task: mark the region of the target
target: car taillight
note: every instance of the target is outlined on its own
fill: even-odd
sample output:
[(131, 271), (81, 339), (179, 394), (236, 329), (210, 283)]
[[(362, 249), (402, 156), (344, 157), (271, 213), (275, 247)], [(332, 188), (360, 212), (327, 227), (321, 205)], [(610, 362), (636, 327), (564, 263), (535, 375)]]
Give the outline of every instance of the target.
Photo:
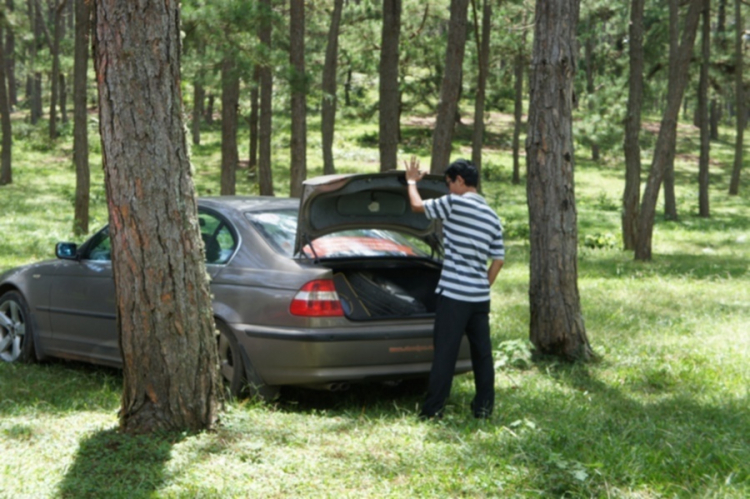
[(318, 317), (339, 316), (344, 315), (341, 303), (332, 280), (315, 280), (307, 283), (298, 291), (293, 300), (290, 307), (290, 311), (293, 315)]

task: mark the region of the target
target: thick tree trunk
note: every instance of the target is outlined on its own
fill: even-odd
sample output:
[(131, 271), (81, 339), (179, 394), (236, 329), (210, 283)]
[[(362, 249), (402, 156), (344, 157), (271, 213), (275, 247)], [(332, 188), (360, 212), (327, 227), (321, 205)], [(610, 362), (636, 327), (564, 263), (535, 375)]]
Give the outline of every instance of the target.
[(236, 186), (236, 172), (239, 162), (237, 139), (238, 113), (240, 82), (234, 62), (235, 56), (228, 56), (223, 60), (221, 73), (222, 81), (222, 107), (221, 111), (222, 121), (221, 166), (221, 195), (234, 195)]
[(525, 51), (527, 34), (526, 23), (526, 15), (524, 12), (522, 23), (522, 42), (515, 57), (514, 64), (515, 91), (514, 108), (514, 127), (512, 144), (513, 154), (513, 163), (512, 184), (520, 184), (520, 138), (522, 125), (523, 111), (523, 84), (525, 61), (524, 53)]
[(89, 230), (89, 213), (90, 179), (88, 136), (87, 89), (87, 73), (90, 42), (91, 22), (90, 24), (91, 15), (90, 2), (86, 0), (75, 0), (75, 32), (74, 65), (74, 138), (73, 155), (76, 171), (75, 211), (73, 229), (76, 234), (80, 235), (87, 234)]
[(382, 35), (379, 74), (379, 135), (380, 171), (396, 170), (398, 166), (397, 161), (399, 134), (399, 83), (398, 76), (400, 31), (402, 6), (400, 0), (383, 0), (383, 12)]
[(124, 432), (138, 433), (166, 430), (198, 430), (212, 427), (217, 420), (221, 395), (215, 327), (197, 215), (196, 195), (188, 156), (180, 92), (180, 27), (178, 2), (125, 2), (117, 0), (101, 0), (96, 3), (96, 61), (105, 183), (107, 187), (113, 257), (112, 261), (117, 300), (117, 318), (123, 362), (123, 392), (119, 426)]
[[(264, 61), (260, 68), (260, 107), (259, 130), (259, 156), (258, 167), (259, 189), (261, 195), (274, 195), (271, 160), (272, 110), (273, 83), (272, 70), (269, 61)], [(259, 30), (260, 43), (266, 47), (266, 51), (270, 54), (271, 46), (272, 27), (271, 20), (271, 0), (261, 0), (262, 14)]]
[[(479, 72), (475, 102), (474, 127), (472, 141), (472, 161), (478, 170), (479, 178), (478, 188), (481, 192), (481, 177), (482, 155), (483, 144), (485, 128), (484, 122), (485, 102), (486, 84), (489, 67), (490, 35), (492, 9), (490, 0), (484, 0), (483, 6), (482, 27), (481, 41), (477, 39), (477, 47), (479, 54)], [(476, 8), (474, 8), (475, 25), (478, 26)]]
[(702, 58), (699, 83), (698, 102), (700, 129), (699, 189), (699, 215), (706, 218), (710, 217), (709, 196), (709, 166), (710, 144), (710, 127), (708, 109), (708, 98), (710, 51), (710, 34), (711, 30), (710, 21), (710, 0), (704, 0), (702, 16), (702, 43), (701, 48)]
[(290, 197), (300, 197), (302, 193), (302, 184), (306, 177), (306, 153), (307, 147), (306, 136), (307, 132), (306, 121), (306, 99), (307, 85), (304, 59), (305, 55), (305, 9), (304, 0), (290, 0), (290, 62), (293, 73), (291, 84), (291, 129), (290, 152), (291, 159), (290, 176)]
[(675, 155), (677, 119), (688, 78), (688, 68), (696, 36), (698, 22), (700, 18), (703, 0), (690, 0), (689, 9), (685, 19), (682, 38), (676, 59), (674, 62), (675, 70), (670, 72), (668, 88), (667, 102), (654, 151), (653, 159), (641, 205), (638, 222), (638, 237), (635, 250), (635, 260), (650, 260), (652, 253), (652, 241), (656, 206), (660, 187), (670, 161)]
[(432, 152), (430, 172), (436, 174), (441, 174), (449, 166), (452, 147), (453, 130), (456, 120), (461, 81), (462, 66), (464, 54), (466, 35), (468, 0), (451, 0), (450, 9), (450, 19), (445, 64), (435, 128), (433, 135)]
[(7, 91), (7, 76), (6, 69), (5, 52), (3, 44), (3, 27), (0, 23), (0, 126), (2, 133), (2, 140), (0, 156), (0, 185), (12, 184), (12, 129), (10, 113), (10, 100)]
[(746, 122), (746, 111), (743, 82), (743, 54), (742, 37), (744, 28), (744, 24), (741, 11), (741, 4), (742, 0), (735, 0), (735, 69), (735, 90), (736, 112), (736, 133), (734, 163), (729, 188), (729, 195), (736, 195), (739, 193), (740, 179), (740, 173), (743, 165), (744, 147), (744, 130)]
[(632, 0), (629, 33), (629, 57), (630, 67), (628, 104), (625, 122), (624, 152), (626, 169), (625, 174), (625, 185), (623, 199), (622, 224), (623, 245), (626, 250), (635, 250), (638, 232), (637, 228), (640, 199), (641, 153), (639, 142), (639, 137), (641, 126), (641, 115), (643, 100), (643, 75), (644, 61), (643, 40), (644, 34), (643, 17), (645, 0)]
[(593, 355), (587, 336), (581, 311), (577, 280), (577, 217), (574, 189), (574, 157), (572, 129), (573, 82), (577, 49), (575, 36), (579, 12), (579, 0), (566, 0), (554, 2), (537, 0), (535, 18), (534, 48), (531, 66), (528, 135), (526, 144), (528, 168), (527, 195), (529, 209), (531, 253), (530, 264), (530, 339), (539, 352), (569, 359), (587, 360)]
[[(663, 185), (664, 197), (664, 212), (666, 220), (677, 220), (678, 216), (676, 207), (675, 186), (674, 165), (675, 153), (674, 148), (670, 153), (665, 172)], [(675, 63), (679, 46), (679, 15), (678, 0), (669, 0), (669, 32), (670, 36), (669, 55), (669, 66), (670, 78), (675, 78), (675, 76), (671, 76), (672, 71), (677, 69)], [(687, 105), (687, 98), (683, 103), (686, 108)]]
[(333, 146), (337, 100), (337, 83), (336, 79), (337, 73), (338, 43), (340, 22), (343, 8), (343, 0), (335, 0), (328, 34), (322, 82), (322, 90), (323, 96), (321, 110), (321, 123), (323, 158), (323, 173), (327, 175), (335, 173), (335, 168), (333, 156)]

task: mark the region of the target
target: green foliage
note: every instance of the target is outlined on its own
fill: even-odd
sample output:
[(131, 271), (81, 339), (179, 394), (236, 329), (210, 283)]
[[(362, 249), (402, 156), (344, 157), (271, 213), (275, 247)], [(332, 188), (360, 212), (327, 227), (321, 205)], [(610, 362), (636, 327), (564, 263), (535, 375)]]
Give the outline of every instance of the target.
[(587, 234), (584, 237), (584, 246), (588, 248), (597, 249), (608, 249), (615, 248), (618, 244), (617, 238), (610, 232), (603, 233)]

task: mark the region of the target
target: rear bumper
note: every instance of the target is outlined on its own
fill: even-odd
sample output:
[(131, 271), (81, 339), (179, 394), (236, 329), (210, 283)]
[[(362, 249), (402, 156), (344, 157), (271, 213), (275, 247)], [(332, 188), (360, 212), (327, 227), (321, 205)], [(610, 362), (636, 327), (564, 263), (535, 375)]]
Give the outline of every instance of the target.
[[(428, 376), (433, 358), (432, 323), (427, 321), (412, 325), (377, 325), (349, 328), (303, 329), (271, 328), (240, 324), (233, 324), (239, 344), (246, 352), (256, 371), (267, 385), (314, 385), (337, 382), (353, 382), (385, 380)], [(463, 338), (455, 373), (471, 371), (468, 342)]]

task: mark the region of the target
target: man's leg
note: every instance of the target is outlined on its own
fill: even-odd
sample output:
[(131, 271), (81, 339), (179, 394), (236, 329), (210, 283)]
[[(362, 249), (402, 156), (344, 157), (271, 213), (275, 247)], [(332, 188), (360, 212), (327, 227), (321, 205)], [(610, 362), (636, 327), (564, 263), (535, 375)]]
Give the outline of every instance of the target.
[(434, 352), (428, 387), (427, 397), (420, 413), (421, 417), (430, 417), (439, 416), (450, 393), (452, 381), (461, 341), (468, 320), (471, 312), (470, 304), (438, 295), (437, 307), (433, 337)]
[(494, 365), (490, 335), (489, 318), (489, 302), (474, 303), (474, 312), (469, 320), (466, 331), (470, 347), (475, 383), (476, 394), (471, 406), (475, 417), (490, 417), (494, 406)]

